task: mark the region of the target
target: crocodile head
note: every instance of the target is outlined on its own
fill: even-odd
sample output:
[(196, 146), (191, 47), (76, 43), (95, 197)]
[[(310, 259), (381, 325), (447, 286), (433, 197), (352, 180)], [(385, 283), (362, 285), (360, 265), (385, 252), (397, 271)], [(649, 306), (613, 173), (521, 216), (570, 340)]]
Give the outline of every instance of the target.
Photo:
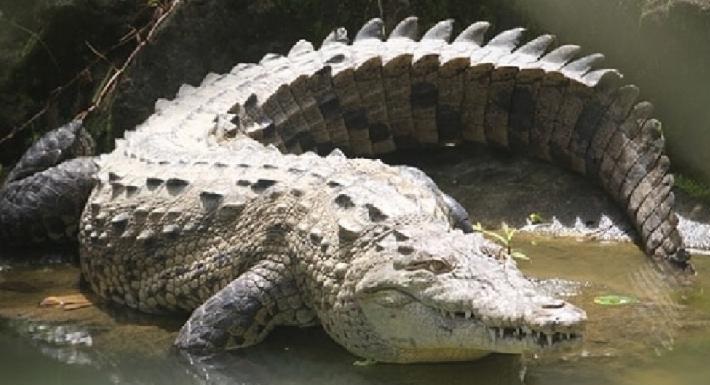
[(447, 361), (475, 359), (489, 353), (519, 353), (579, 344), (586, 317), (584, 311), (562, 300), (552, 298), (538, 290), (536, 286), (519, 271), (514, 261), (503, 253), (501, 248), (487, 241), (477, 234), (465, 234), (458, 230), (449, 230), (435, 223), (427, 224), (419, 223), (398, 228), (369, 248), (364, 258), (357, 258), (351, 271), (357, 281), (353, 293), (363, 318), (362, 322), (381, 345), (378, 353), (369, 352), (368, 356), (378, 356), (376, 360), (398, 362)]

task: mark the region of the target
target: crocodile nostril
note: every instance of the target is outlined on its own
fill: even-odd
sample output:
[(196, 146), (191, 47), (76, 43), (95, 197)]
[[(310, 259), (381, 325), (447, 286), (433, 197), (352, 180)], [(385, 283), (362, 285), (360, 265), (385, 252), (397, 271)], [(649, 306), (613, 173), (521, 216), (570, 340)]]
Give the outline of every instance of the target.
[(557, 309), (561, 308), (565, 306), (565, 302), (561, 300), (558, 300), (554, 301), (550, 301), (542, 305), (542, 308), (545, 309)]

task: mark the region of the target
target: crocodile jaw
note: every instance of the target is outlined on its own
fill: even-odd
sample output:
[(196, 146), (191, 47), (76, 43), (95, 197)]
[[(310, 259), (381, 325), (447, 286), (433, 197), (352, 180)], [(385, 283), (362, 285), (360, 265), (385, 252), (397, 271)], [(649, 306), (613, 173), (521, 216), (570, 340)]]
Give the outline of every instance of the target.
[[(357, 301), (367, 324), (390, 351), (390, 356), (378, 359), (391, 362), (428, 362), (473, 360), (490, 353), (522, 353), (576, 345), (580, 342), (586, 318), (584, 311), (564, 301), (552, 298), (538, 291), (535, 285), (522, 275), (510, 258), (498, 258), (486, 254), (485, 250), (496, 249), (480, 236), (453, 231), (430, 237), (424, 236), (428, 226), (422, 226), (418, 229), (407, 229), (418, 241), (416, 247), (405, 256), (397, 255), (403, 248), (401, 242), (385, 238), (379, 245), (379, 257), (369, 257), (381, 262), (371, 266), (358, 282), (355, 292)], [(432, 273), (426, 269), (410, 268), (412, 261), (431, 260), (438, 260), (442, 254), (451, 268)]]
[(361, 301), (361, 309), (370, 324), (379, 336), (395, 348), (397, 358), (385, 360), (403, 363), (422, 362), (468, 361), (477, 359), (491, 353), (519, 354), (528, 351), (539, 351), (577, 346), (581, 341), (581, 327), (585, 319), (584, 311), (566, 303), (564, 307), (568, 318), (575, 317), (574, 324), (568, 324), (558, 332), (551, 323), (538, 322), (537, 326), (522, 318), (517, 324), (508, 320), (480, 320), (470, 312), (450, 312), (434, 308), (396, 290), (376, 292), (370, 297)]

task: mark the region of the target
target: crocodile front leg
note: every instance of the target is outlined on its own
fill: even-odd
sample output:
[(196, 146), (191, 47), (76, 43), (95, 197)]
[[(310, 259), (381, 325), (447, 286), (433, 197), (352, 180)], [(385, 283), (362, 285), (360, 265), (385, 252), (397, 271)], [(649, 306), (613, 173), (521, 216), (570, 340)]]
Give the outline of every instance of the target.
[(284, 267), (278, 267), (269, 261), (264, 261), (253, 267), (210, 298), (202, 305), (195, 310), (180, 331), (175, 343), (175, 347), (195, 351), (207, 351), (251, 346), (262, 341), (275, 326), (289, 324), (293, 325), (308, 326), (313, 323), (314, 316), (312, 311), (306, 308), (301, 299), (294, 280), (288, 275)]

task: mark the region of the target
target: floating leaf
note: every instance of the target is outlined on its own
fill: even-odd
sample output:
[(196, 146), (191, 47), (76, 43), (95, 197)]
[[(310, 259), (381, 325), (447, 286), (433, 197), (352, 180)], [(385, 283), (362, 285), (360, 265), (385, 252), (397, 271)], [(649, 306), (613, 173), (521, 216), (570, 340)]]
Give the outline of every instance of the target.
[(638, 302), (637, 298), (631, 296), (619, 295), (615, 295), (611, 294), (613, 295), (609, 295), (599, 296), (594, 298), (594, 303), (605, 306), (615, 306), (633, 304)]

